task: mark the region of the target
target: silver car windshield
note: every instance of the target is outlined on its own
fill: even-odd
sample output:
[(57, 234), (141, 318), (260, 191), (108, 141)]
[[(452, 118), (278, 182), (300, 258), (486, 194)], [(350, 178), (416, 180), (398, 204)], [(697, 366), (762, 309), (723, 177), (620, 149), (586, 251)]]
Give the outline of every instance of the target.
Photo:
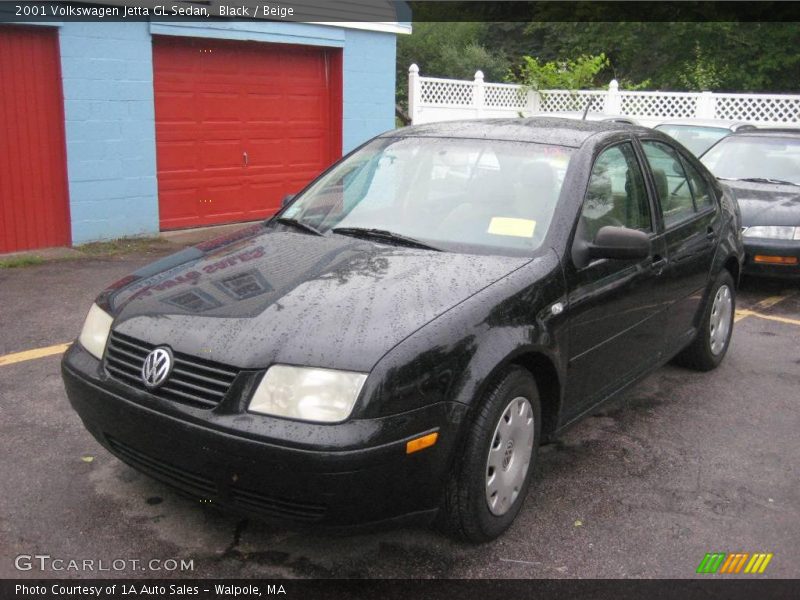
[(470, 253), (507, 254), (528, 254), (540, 246), (550, 225), (573, 149), (559, 146), (507, 141), (418, 137), (377, 139), (346, 158), (301, 195), (279, 216), (311, 226), (323, 234), (352, 233), (353, 229), (387, 232), (422, 242), (441, 250)]
[(702, 157), (702, 161), (716, 177), (727, 179), (760, 179), (782, 181), (800, 184), (800, 139), (784, 137), (749, 136), (731, 136), (722, 140)]

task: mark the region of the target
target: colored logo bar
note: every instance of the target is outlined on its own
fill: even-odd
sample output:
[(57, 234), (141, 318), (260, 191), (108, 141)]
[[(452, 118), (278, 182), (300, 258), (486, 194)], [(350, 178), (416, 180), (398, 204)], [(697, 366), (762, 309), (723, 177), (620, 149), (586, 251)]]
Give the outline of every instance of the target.
[(741, 573), (748, 574), (764, 573), (767, 566), (773, 557), (773, 553), (706, 553), (696, 571), (697, 573), (706, 574), (737, 574)]

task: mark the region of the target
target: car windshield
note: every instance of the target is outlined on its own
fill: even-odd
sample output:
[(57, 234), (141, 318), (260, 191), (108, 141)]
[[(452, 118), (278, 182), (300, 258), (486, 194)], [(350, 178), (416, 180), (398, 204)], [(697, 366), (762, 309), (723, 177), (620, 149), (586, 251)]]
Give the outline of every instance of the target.
[(769, 137), (768, 136), (732, 136), (722, 140), (705, 154), (701, 160), (715, 176), (725, 179), (765, 179), (783, 181), (800, 184), (800, 138), (778, 137)]
[(572, 150), (559, 146), (507, 141), (421, 137), (375, 139), (346, 158), (298, 197), (280, 216), (311, 226), (323, 234), (380, 234), (382, 240), (391, 242), (390, 232), (398, 243), (414, 241), (445, 251), (486, 254), (528, 255), (539, 246), (546, 235), (560, 192)]
[(720, 139), (730, 134), (730, 130), (726, 128), (690, 125), (664, 124), (655, 128), (671, 136), (687, 148), (696, 156), (700, 156)]

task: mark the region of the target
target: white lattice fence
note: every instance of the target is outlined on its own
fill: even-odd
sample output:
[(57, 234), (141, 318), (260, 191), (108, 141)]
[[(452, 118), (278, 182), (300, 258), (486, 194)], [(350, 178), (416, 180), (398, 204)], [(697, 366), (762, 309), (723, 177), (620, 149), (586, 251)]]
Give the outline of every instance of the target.
[(413, 123), (425, 123), (445, 120), (490, 117), (514, 117), (544, 112), (583, 111), (589, 101), (589, 111), (598, 113), (628, 115), (648, 126), (671, 118), (714, 118), (746, 121), (759, 125), (800, 125), (800, 95), (735, 94), (703, 92), (693, 93), (643, 91), (619, 91), (617, 81), (612, 81), (608, 90), (547, 90), (540, 92), (527, 91), (523, 86), (484, 82), (482, 73), (478, 70), (473, 81), (420, 77), (418, 66), (412, 65), (409, 70), (409, 111)]
[(762, 95), (715, 94), (715, 118), (728, 119), (757, 122), (795, 124), (800, 122), (800, 96)]
[(421, 103), (434, 106), (466, 106), (468, 107), (473, 105), (473, 90), (474, 86), (473, 82), (468, 82), (456, 80), (451, 80), (431, 78), (426, 78), (423, 86), (421, 86)]
[(636, 117), (683, 118), (691, 118), (696, 116), (698, 105), (698, 94), (684, 93), (636, 92), (619, 92), (620, 100), (620, 114)]
[(589, 103), (589, 112), (601, 112), (604, 110), (607, 93), (604, 91), (578, 91), (572, 92), (565, 90), (547, 90), (539, 93), (539, 104), (541, 112), (552, 112), (581, 111), (585, 110), (587, 102)]
[(518, 85), (506, 84), (496, 84), (490, 83), (484, 85), (484, 101), (486, 107), (495, 108), (519, 110), (525, 109), (527, 105), (527, 95), (523, 89)]

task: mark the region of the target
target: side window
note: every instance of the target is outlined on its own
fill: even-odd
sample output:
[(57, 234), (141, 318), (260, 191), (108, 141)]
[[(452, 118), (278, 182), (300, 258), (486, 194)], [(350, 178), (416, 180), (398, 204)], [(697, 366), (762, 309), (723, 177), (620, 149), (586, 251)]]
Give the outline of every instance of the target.
[(612, 147), (604, 151), (597, 157), (592, 170), (582, 212), (582, 219), (588, 239), (592, 240), (599, 229), (605, 226), (621, 226), (648, 232), (653, 230), (649, 206), (643, 176), (631, 144), (623, 143)]
[(699, 171), (686, 161), (684, 161), (684, 166), (690, 182), (692, 191), (694, 198), (696, 210), (701, 211), (713, 205), (713, 199), (712, 192), (708, 183), (705, 178), (701, 175)]
[(692, 191), (688, 181), (679, 156), (674, 150), (665, 144), (653, 141), (642, 141), (642, 145), (653, 174), (658, 198), (664, 218), (665, 226), (668, 228), (693, 217), (695, 213)]

